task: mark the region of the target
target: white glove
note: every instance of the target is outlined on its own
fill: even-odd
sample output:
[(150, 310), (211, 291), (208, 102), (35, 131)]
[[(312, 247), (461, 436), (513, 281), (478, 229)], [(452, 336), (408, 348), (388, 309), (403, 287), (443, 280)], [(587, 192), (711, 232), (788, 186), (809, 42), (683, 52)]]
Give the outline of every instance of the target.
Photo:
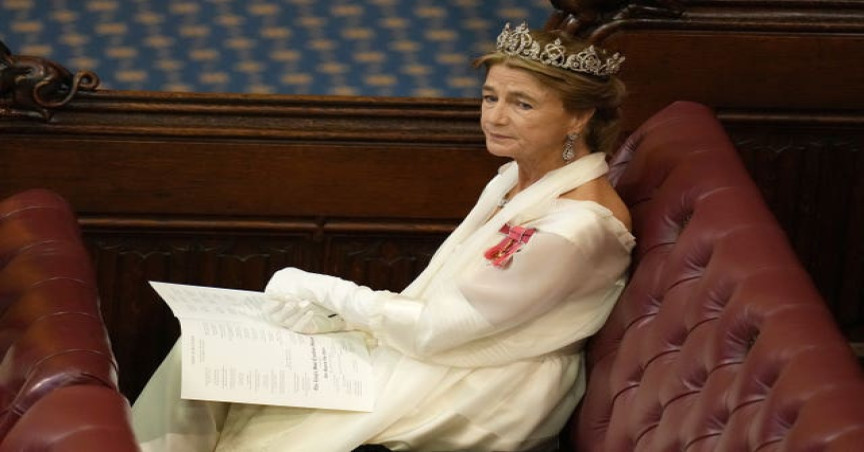
[(326, 310), (339, 314), (349, 328), (367, 329), (375, 312), (375, 306), (376, 292), (371, 289), (337, 277), (304, 271), (293, 267), (288, 267), (275, 273), (268, 283), (264, 293), (269, 297), (287, 302), (295, 300), (306, 300)]
[(278, 325), (283, 326), (299, 333), (308, 334), (326, 333), (346, 330), (345, 320), (337, 314), (318, 305), (305, 300), (278, 300), (270, 297), (262, 308), (266, 317), (272, 322)]

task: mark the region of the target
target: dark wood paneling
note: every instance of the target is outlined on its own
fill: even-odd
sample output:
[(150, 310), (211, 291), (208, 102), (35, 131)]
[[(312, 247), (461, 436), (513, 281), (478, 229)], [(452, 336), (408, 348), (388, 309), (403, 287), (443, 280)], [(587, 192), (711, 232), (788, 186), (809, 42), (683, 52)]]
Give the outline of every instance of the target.
[[(459, 101), (344, 98), (298, 98), (290, 96), (258, 96), (91, 92), (54, 114), (50, 122), (26, 121), (0, 121), (0, 130), (5, 136), (4, 163), (0, 176), (9, 190), (35, 184), (54, 188), (67, 196), (83, 213), (201, 215), (276, 216), (330, 215), (348, 217), (459, 218), (473, 205), (473, 197), (500, 162), (484, 152), (476, 100)], [(53, 165), (31, 166), (32, 161), (52, 161)]]
[(834, 113), (863, 115), (864, 95), (861, 84), (864, 79), (864, 65), (851, 63), (864, 60), (864, 36), (827, 36), (677, 31), (634, 31), (616, 36), (609, 41), (627, 55), (626, 68), (622, 73), (630, 94), (625, 108), (627, 123), (630, 127), (643, 121), (651, 114), (674, 100), (683, 99), (697, 101), (716, 108), (746, 110), (802, 113), (808, 117)]
[[(84, 214), (157, 215), (316, 216), (421, 218), (460, 217), (473, 203), (470, 194), (480, 192), (484, 179), (494, 172), (494, 163), (480, 147), (431, 146), (424, 144), (392, 146), (361, 144), (332, 144), (319, 145), (267, 142), (251, 143), (151, 140), (122, 141), (114, 139), (68, 139), (8, 136), (12, 149), (4, 154), (4, 163), (15, 170), (0, 173), (8, 187), (21, 187), (34, 184), (50, 187), (65, 194)], [(33, 166), (33, 161), (55, 163), (51, 165)], [(458, 173), (453, 172), (454, 165), (460, 168)]]
[(864, 241), (861, 236), (864, 225), (864, 128), (851, 125), (828, 124), (816, 125), (812, 120), (805, 125), (780, 121), (768, 123), (754, 119), (742, 122), (733, 116), (726, 123), (726, 127), (767, 202), (788, 235), (792, 245), (849, 338), (859, 342), (864, 341)]

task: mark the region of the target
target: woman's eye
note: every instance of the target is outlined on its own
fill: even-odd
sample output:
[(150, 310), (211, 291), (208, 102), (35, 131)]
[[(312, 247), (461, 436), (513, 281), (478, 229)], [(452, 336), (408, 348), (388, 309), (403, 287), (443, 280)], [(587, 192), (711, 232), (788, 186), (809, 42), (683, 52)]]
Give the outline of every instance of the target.
[(498, 98), (492, 95), (485, 95), (482, 97), (483, 101), (488, 103), (491, 102), (495, 102), (497, 99)]
[(529, 110), (533, 109), (533, 106), (530, 104), (524, 102), (520, 102), (517, 104), (518, 108), (519, 108), (523, 110)]

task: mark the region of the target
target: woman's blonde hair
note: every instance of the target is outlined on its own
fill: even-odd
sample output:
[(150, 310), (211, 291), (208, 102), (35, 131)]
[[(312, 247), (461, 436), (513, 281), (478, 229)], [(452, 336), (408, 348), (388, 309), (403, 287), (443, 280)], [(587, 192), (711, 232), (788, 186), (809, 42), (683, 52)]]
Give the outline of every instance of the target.
[[(487, 71), (493, 66), (500, 64), (524, 70), (558, 93), (567, 111), (575, 113), (594, 109), (594, 113), (583, 131), (584, 141), (591, 152), (612, 153), (618, 142), (618, 135), (620, 131), (620, 108), (626, 93), (625, 84), (614, 75), (603, 77), (580, 73), (548, 65), (526, 58), (508, 55), (495, 51), (477, 58), (474, 62), (474, 67), (484, 67)], [(587, 47), (586, 43), (572, 38), (560, 32), (542, 31), (530, 31), (531, 35), (542, 47), (558, 38), (568, 52), (576, 53)]]

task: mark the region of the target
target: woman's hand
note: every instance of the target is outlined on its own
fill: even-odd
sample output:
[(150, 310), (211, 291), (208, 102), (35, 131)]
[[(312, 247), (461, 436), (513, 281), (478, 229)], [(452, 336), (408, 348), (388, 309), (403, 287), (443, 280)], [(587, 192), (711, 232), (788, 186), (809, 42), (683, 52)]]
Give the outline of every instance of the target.
[(329, 280), (334, 277), (309, 272), (293, 267), (287, 267), (275, 273), (268, 283), (265, 289), (265, 294), (270, 298), (278, 300), (299, 302), (300, 300), (304, 300), (319, 304), (326, 292)]
[[(264, 293), (269, 298), (294, 305), (274, 308), (276, 316), (286, 320), (277, 322), (291, 328), (312, 328), (309, 324), (320, 325), (313, 328), (331, 328), (330, 322), (342, 322), (342, 329), (359, 329), (368, 330), (370, 319), (375, 311), (376, 292), (367, 287), (333, 276), (307, 272), (290, 266), (276, 272), (268, 283)], [(331, 314), (338, 314), (335, 318)], [(309, 304), (300, 306), (305, 302)]]
[(269, 297), (262, 308), (266, 317), (272, 322), (296, 332), (306, 334), (326, 333), (346, 330), (346, 325), (344, 319), (336, 313), (309, 301), (293, 299), (280, 299)]

